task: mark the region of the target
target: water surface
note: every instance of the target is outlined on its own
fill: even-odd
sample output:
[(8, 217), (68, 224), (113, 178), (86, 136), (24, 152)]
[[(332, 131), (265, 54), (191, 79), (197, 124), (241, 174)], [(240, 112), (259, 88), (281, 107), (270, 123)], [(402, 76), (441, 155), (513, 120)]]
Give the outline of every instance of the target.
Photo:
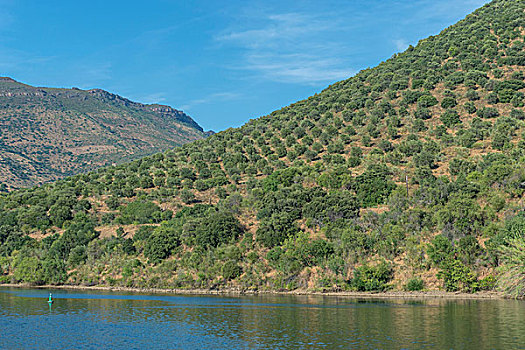
[[(477, 349), (525, 349), (525, 302), (508, 300), (380, 300), (327, 296), (248, 296), (244, 297), (153, 295), (132, 293), (93, 291), (0, 288), (0, 349), (69, 349), (73, 348), (92, 349), (108, 348), (117, 349)], [(50, 309), (46, 299), (51, 291), (56, 301)]]

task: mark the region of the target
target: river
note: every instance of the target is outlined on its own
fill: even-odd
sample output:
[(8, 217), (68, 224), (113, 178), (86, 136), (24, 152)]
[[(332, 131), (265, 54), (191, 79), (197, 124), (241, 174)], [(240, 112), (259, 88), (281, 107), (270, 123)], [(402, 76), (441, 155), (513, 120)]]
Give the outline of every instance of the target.
[[(280, 349), (525, 349), (525, 302), (510, 300), (450, 300), (440, 299), (418, 300), (380, 300), (330, 296), (301, 296), (275, 295), (228, 297), (222, 296), (188, 296), (95, 291), (0, 288), (0, 348), (6, 349)], [(49, 293), (53, 293), (54, 303), (50, 307), (46, 301)]]

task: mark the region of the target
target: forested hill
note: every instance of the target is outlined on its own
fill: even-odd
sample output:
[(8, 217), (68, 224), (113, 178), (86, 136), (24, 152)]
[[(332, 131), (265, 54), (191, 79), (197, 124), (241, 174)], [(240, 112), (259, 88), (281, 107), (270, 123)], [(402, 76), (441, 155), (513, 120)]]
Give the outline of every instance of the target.
[(467, 18), (372, 69), (368, 69), (347, 80), (332, 85), (320, 93), (244, 125), (171, 150), (125, 164), (69, 178), (37, 188), (13, 192), (0, 198), (0, 250), (4, 281), (16, 282), (182, 288), (239, 288), (245, 290), (358, 290), (362, 291), (440, 289), (455, 291), (501, 290), (514, 296), (524, 296), (525, 216), (522, 209), (525, 190), (525, 146), (524, 71), (525, 1), (496, 0), (476, 11)]
[(168, 106), (139, 104), (100, 89), (85, 90), (32, 87), (6, 77), (0, 77), (0, 190), (32, 186), (116, 163), (122, 163), (177, 146), (206, 136), (200, 126), (186, 114)]

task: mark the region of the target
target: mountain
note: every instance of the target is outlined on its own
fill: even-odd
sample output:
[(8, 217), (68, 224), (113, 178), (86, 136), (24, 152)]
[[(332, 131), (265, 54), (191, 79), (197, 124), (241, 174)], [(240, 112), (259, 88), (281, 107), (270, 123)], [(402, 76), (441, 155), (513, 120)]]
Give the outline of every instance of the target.
[(250, 122), (174, 149), (127, 163), (72, 177), (32, 189), (16, 191), (0, 197), (0, 259), (4, 282), (48, 283), (139, 287), (235, 289), (243, 290), (364, 291), (440, 289), (452, 291), (498, 290), (517, 297), (525, 296), (525, 214), (523, 208), (525, 189), (525, 76), (525, 1), (494, 0), (458, 23), (372, 68), (332, 85), (320, 93)]
[(206, 136), (201, 127), (185, 113), (163, 105), (146, 105), (137, 103), (100, 89), (85, 90), (32, 87), (6, 77), (0, 77), (0, 126), (1, 130), (0, 149), (0, 183), (9, 188), (28, 187), (116, 163), (118, 164), (171, 148)]

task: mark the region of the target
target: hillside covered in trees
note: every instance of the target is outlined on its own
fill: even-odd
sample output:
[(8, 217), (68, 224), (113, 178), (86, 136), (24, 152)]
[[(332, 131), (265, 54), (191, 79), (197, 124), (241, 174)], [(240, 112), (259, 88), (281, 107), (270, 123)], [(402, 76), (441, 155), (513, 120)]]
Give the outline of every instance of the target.
[(366, 291), (439, 289), (449, 291), (499, 290), (519, 298), (525, 294), (525, 214), (523, 210), (525, 187), (525, 49), (525, 1), (495, 0), (436, 36), (430, 37), (376, 67), (334, 84), (318, 94), (250, 122), (240, 128), (226, 130), (202, 140), (118, 166), (112, 166), (31, 189), (16, 191), (0, 197), (0, 280), (14, 282), (142, 287), (262, 290), (351, 290)]
[(119, 164), (148, 155), (169, 149), (206, 136), (201, 127), (185, 113), (164, 105), (146, 105), (132, 101), (100, 89), (84, 90), (35, 87), (20, 83), (10, 78), (0, 76), (0, 191), (23, 187), (29, 187), (113, 164)]

